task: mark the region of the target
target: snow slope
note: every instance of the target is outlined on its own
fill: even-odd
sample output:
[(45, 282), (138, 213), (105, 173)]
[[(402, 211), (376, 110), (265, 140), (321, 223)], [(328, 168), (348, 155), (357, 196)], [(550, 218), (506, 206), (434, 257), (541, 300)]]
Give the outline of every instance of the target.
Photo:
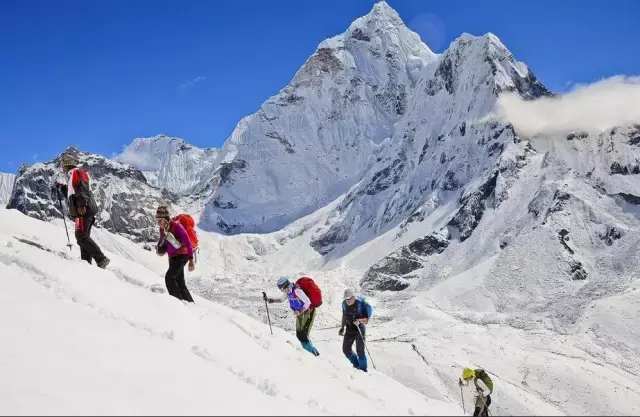
[(113, 261), (105, 271), (79, 260), (77, 247), (70, 252), (66, 249), (64, 230), (58, 222), (46, 223), (28, 217), (14, 210), (0, 209), (0, 329), (6, 341), (0, 345), (0, 372), (3, 376), (0, 388), (1, 409), (7, 414), (118, 414), (305, 415), (349, 414), (376, 415), (459, 415), (461, 411), (458, 405), (424, 396), (375, 371), (367, 374), (352, 369), (341, 355), (327, 348), (318, 359), (302, 350), (292, 334), (274, 327), (274, 336), (270, 335), (268, 326), (228, 308), (195, 296), (197, 305), (186, 305), (163, 292), (152, 291), (158, 284), (162, 289), (165, 260), (141, 249), (128, 240), (99, 229), (94, 232), (96, 239)]
[(187, 193), (196, 185), (212, 176), (219, 151), (215, 148), (209, 148), (201, 149), (189, 144), (182, 139), (163, 135), (147, 138), (137, 138), (118, 155), (114, 159), (120, 162), (132, 165), (143, 172), (147, 180), (151, 185), (169, 190), (181, 194)]
[(7, 173), (0, 173), (0, 205), (5, 205), (9, 202), (13, 188), (14, 183), (16, 178), (15, 174)]

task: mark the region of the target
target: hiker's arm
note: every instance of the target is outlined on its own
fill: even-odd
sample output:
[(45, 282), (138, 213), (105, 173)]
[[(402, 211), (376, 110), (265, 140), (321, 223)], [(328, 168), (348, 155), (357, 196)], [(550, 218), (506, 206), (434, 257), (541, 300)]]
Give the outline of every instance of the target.
[(369, 319), (368, 312), (365, 304), (364, 306), (362, 306), (361, 318), (359, 318), (359, 322), (364, 324), (368, 324)]
[(181, 244), (187, 248), (188, 259), (191, 260), (193, 259), (193, 247), (184, 227), (179, 223), (175, 229), (176, 237)]
[(283, 302), (288, 298), (287, 295), (288, 294), (282, 294), (278, 297), (274, 298), (267, 298), (268, 303), (274, 303), (278, 302), (279, 303)]
[(311, 302), (307, 295), (306, 295), (302, 289), (298, 288), (296, 288), (294, 292), (297, 297), (303, 302), (303, 309), (300, 311), (302, 312), (306, 310), (311, 306)]

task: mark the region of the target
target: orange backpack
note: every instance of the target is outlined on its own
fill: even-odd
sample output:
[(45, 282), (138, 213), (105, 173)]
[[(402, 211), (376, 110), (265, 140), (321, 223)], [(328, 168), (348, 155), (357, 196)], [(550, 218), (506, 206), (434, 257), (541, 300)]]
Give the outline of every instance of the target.
[(185, 229), (190, 240), (192, 246), (194, 250), (197, 249), (199, 241), (198, 240), (197, 234), (195, 230), (195, 222), (192, 216), (186, 213), (182, 213), (172, 218), (172, 220), (177, 222), (181, 224)]

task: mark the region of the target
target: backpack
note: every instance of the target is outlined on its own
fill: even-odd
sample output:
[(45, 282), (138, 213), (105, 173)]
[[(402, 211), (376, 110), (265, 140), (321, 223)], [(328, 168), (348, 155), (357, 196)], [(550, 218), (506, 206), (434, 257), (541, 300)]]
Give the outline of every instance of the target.
[(195, 229), (195, 222), (192, 216), (186, 213), (182, 213), (172, 218), (172, 220), (181, 224), (185, 229), (191, 243), (193, 250), (197, 249), (199, 241)]
[[(366, 301), (364, 296), (358, 296), (356, 301), (357, 305), (357, 310), (359, 315), (362, 315), (362, 311), (363, 305), (366, 309), (368, 319), (372, 317), (372, 306), (367, 302)], [(342, 308), (343, 314), (346, 310), (347, 304), (345, 299), (342, 303)]]
[(304, 292), (309, 298), (311, 302), (311, 308), (315, 308), (322, 305), (322, 295), (321, 291), (315, 282), (309, 277), (302, 277), (296, 281), (295, 286), (301, 288)]
[(482, 369), (476, 369), (474, 370), (476, 378), (481, 380), (487, 387), (490, 391), (491, 392), (493, 392), (493, 382), (486, 371)]

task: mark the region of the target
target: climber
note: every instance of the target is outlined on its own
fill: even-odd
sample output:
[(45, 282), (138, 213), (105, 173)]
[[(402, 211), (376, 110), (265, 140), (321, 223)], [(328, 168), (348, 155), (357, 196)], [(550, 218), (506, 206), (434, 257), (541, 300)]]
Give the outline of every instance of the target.
[(91, 237), (91, 229), (95, 222), (95, 217), (98, 212), (98, 207), (91, 189), (91, 180), (87, 172), (83, 169), (78, 167), (79, 163), (77, 157), (70, 153), (61, 155), (60, 162), (60, 166), (65, 174), (68, 178), (68, 185), (56, 180), (55, 185), (58, 192), (65, 196), (67, 200), (69, 215), (75, 222), (75, 235), (77, 243), (80, 248), (81, 258), (90, 264), (95, 260), (97, 266), (103, 269), (110, 263), (110, 259), (105, 256), (98, 245)]
[(160, 231), (160, 238), (156, 248), (156, 252), (160, 257), (167, 253), (169, 260), (169, 267), (165, 275), (165, 283), (169, 294), (181, 300), (193, 303), (194, 301), (186, 285), (184, 272), (184, 268), (188, 263), (188, 269), (191, 273), (195, 268), (193, 249), (191, 241), (184, 226), (179, 222), (172, 219), (166, 206), (159, 206), (156, 213), (156, 218)]
[(459, 386), (471, 386), (470, 384), (471, 380), (474, 384), (472, 388), (475, 398), (475, 408), (473, 416), (479, 416), (488, 417), (488, 408), (491, 403), (491, 399), (490, 395), (493, 391), (493, 382), (486, 371), (482, 369), (473, 369), (465, 367), (462, 373), (462, 379), (459, 379)]
[(296, 335), (303, 348), (316, 356), (320, 356), (318, 350), (314, 347), (309, 338), (316, 312), (316, 308), (322, 304), (321, 291), (310, 277), (303, 277), (299, 279), (294, 283), (291, 283), (288, 278), (283, 276), (277, 282), (277, 286), (282, 292), (282, 296), (278, 298), (268, 298), (264, 292), (263, 296), (269, 303), (289, 301), (289, 306), (296, 316)]
[[(365, 301), (363, 297), (356, 297), (354, 290), (348, 287), (344, 292), (342, 306), (342, 320), (339, 335), (344, 336), (342, 348), (344, 355), (348, 358), (355, 368), (367, 372), (367, 358), (365, 354), (365, 343), (366, 333), (365, 324), (368, 324), (372, 309), (370, 305)], [(357, 356), (353, 351), (352, 347), (355, 340)]]

